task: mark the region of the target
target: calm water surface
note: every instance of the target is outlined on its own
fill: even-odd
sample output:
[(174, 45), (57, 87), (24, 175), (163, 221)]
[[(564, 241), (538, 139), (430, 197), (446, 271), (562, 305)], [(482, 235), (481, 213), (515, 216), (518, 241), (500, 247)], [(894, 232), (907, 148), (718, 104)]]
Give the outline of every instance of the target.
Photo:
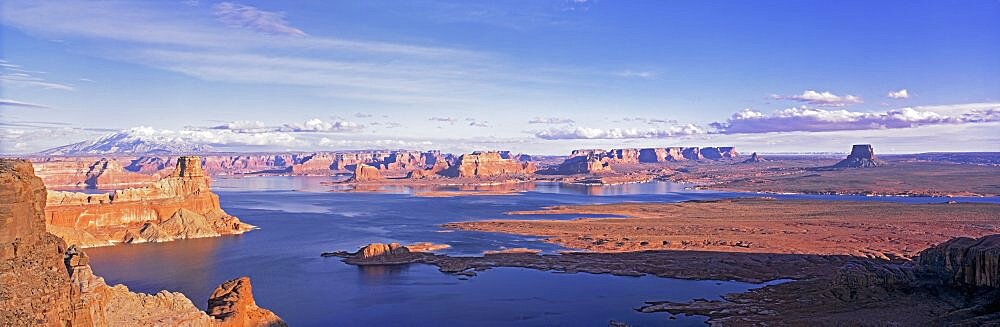
[[(525, 187), (531, 191), (516, 195), (433, 198), (413, 197), (405, 187), (384, 193), (353, 193), (333, 192), (320, 182), (331, 180), (323, 177), (253, 177), (217, 179), (213, 186), (227, 212), (261, 228), (245, 235), (88, 249), (94, 270), (111, 284), (122, 283), (135, 291), (154, 293), (162, 289), (182, 292), (203, 310), (211, 290), (225, 280), (244, 275), (252, 277), (256, 303), (274, 311), (294, 326), (363, 325), (534, 325), (605, 326), (612, 319), (638, 325), (702, 325), (705, 318), (637, 313), (632, 309), (649, 300), (683, 301), (698, 298), (717, 298), (722, 294), (745, 291), (762, 285), (727, 281), (697, 281), (650, 277), (626, 277), (606, 275), (554, 273), (517, 268), (491, 269), (471, 278), (442, 274), (434, 266), (360, 267), (346, 265), (337, 258), (320, 258), (321, 251), (352, 250), (372, 242), (429, 242), (450, 244), (451, 248), (439, 252), (452, 255), (479, 255), (482, 251), (523, 246), (553, 252), (561, 248), (534, 238), (502, 234), (443, 230), (440, 225), (447, 222), (507, 218), (506, 211), (538, 209), (550, 205), (714, 199), (748, 195), (686, 190), (683, 185), (662, 182), (596, 187), (539, 183)], [(823, 196), (777, 196), (781, 198), (826, 198), (918, 202), (941, 202), (945, 199)], [(516, 219), (580, 217), (556, 215), (520, 216)]]

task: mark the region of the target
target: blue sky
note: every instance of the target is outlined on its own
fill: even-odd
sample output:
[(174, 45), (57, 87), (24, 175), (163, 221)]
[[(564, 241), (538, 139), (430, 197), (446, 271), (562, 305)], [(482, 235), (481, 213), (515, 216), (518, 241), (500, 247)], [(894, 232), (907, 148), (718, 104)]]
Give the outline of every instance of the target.
[(12, 1), (3, 2), (0, 86), (0, 153), (26, 153), (119, 131), (207, 144), (226, 150), (325, 150), (379, 148), (439, 149), (458, 152), (499, 148), (533, 153), (562, 154), (574, 148), (686, 145), (734, 145), (754, 151), (846, 151), (851, 143), (872, 142), (885, 153), (954, 150), (1000, 150), (1000, 1), (611, 1), (607, 0), (471, 1), (237, 1)]

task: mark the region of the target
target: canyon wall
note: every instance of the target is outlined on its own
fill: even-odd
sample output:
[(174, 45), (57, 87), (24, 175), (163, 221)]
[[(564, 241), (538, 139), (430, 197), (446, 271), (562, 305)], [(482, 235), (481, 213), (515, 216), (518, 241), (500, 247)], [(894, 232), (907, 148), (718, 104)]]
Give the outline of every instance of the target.
[(75, 158), (55, 159), (51, 158), (34, 165), (36, 175), (42, 178), (48, 187), (87, 187), (91, 188), (102, 187), (111, 188), (137, 186), (160, 179), (159, 170), (146, 173), (138, 173), (127, 170), (117, 158)]
[[(435, 151), (348, 151), (342, 152), (284, 153), (218, 154), (202, 155), (202, 163), (205, 173), (212, 176), (255, 174), (326, 176), (353, 172), (357, 165), (364, 164), (377, 168), (382, 175), (403, 177), (411, 172), (429, 169), (442, 162), (450, 164), (457, 160), (456, 156)], [(111, 189), (139, 186), (171, 174), (178, 157), (167, 155), (152, 155), (134, 156), (120, 155), (104, 157), (83, 156), (79, 157), (39, 157), (34, 159), (36, 173), (50, 187), (106, 188)], [(511, 155), (505, 152), (509, 159), (531, 160), (527, 155)]]
[(183, 294), (163, 291), (153, 295), (130, 292), (124, 285), (108, 286), (102, 278), (93, 274), (86, 254), (74, 246), (68, 247), (62, 239), (45, 230), (46, 189), (41, 179), (36, 176), (30, 162), (23, 160), (0, 159), (0, 286), (0, 325), (9, 326), (141, 326), (145, 325), (180, 326), (285, 326), (284, 322), (274, 313), (256, 306), (249, 290), (249, 279), (244, 277), (223, 284), (220, 288), (238, 282), (246, 292), (229, 292), (230, 301), (209, 301), (209, 315), (199, 310)]
[(663, 148), (631, 148), (604, 150), (600, 149), (582, 149), (572, 151), (570, 157), (557, 167), (556, 171), (566, 174), (575, 174), (580, 173), (595, 174), (611, 172), (614, 165), (632, 165), (646, 163), (654, 163), (673, 162), (691, 160), (719, 160), (734, 159), (740, 156), (734, 147), (667, 147)]
[(472, 178), (486, 178), (506, 176), (517, 176), (533, 174), (537, 169), (536, 165), (531, 162), (522, 162), (512, 159), (508, 152), (504, 156), (504, 152), (488, 151), (477, 151), (472, 153), (459, 156), (454, 165), (438, 174), (449, 177)]
[(176, 167), (170, 175), (141, 188), (130, 188), (103, 194), (92, 194), (58, 191), (48, 191), (45, 218), (48, 230), (74, 244), (85, 247), (109, 245), (119, 243), (164, 242), (179, 239), (220, 236), (226, 234), (240, 234), (255, 228), (226, 213), (220, 207), (217, 195), (211, 192), (209, 178), (205, 174), (199, 157), (187, 156), (177, 158)]

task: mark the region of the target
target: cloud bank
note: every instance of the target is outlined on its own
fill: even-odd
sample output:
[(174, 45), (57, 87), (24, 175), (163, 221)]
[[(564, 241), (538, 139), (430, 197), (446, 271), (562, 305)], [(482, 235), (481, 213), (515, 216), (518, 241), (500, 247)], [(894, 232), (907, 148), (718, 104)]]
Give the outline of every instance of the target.
[(665, 138), (675, 136), (702, 134), (707, 132), (703, 129), (691, 124), (680, 126), (676, 126), (665, 129), (660, 129), (652, 128), (648, 129), (626, 128), (606, 128), (608, 129), (596, 128), (579, 127), (571, 128), (556, 128), (535, 132), (534, 136), (538, 138), (549, 140), (588, 139), (636, 139)]
[(771, 98), (774, 99), (791, 100), (819, 106), (843, 106), (851, 104), (863, 103), (860, 97), (852, 95), (846, 95), (840, 96), (827, 91), (820, 92), (812, 90), (805, 90), (802, 94), (798, 95), (783, 96), (779, 95), (772, 95)]
[(750, 109), (745, 109), (732, 115), (727, 121), (709, 124), (719, 133), (727, 134), (746, 133), (762, 133), (804, 131), (808, 132), (908, 128), (929, 125), (975, 123), (1000, 121), (1000, 103), (986, 106), (950, 115), (918, 107), (909, 107), (881, 112), (862, 112), (843, 110), (828, 110), (815, 108), (799, 107), (780, 110), (767, 114)]

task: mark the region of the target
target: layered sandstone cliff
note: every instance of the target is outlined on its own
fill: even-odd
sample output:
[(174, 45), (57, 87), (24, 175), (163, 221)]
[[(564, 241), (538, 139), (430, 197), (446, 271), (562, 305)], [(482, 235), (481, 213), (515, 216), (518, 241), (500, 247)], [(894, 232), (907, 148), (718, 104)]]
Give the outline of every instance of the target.
[[(226, 321), (235, 320), (247, 322), (239, 326), (285, 326), (284, 322), (272, 313), (256, 307), (249, 292), (239, 294), (238, 306), (229, 312), (237, 312), (240, 318), (213, 316), (199, 310), (183, 294), (164, 291), (151, 295), (130, 292), (124, 285), (108, 286), (103, 279), (93, 274), (85, 253), (75, 247), (66, 247), (66, 242), (45, 230), (46, 191), (41, 179), (34, 175), (31, 164), (23, 160), (0, 159), (0, 286), (0, 325), (7, 326), (210, 326), (229, 325)], [(209, 303), (209, 312), (219, 312), (219, 304)], [(249, 286), (249, 280), (244, 278), (239, 280)]]
[(372, 166), (364, 164), (357, 164), (354, 171), (354, 175), (351, 179), (355, 182), (365, 182), (381, 180), (382, 178), (380, 171), (376, 168)]
[(570, 157), (556, 168), (557, 172), (565, 174), (597, 174), (611, 172), (616, 165), (634, 165), (639, 164), (672, 162), (690, 160), (722, 160), (738, 158), (739, 154), (734, 147), (666, 147), (664, 148), (631, 148), (606, 150), (598, 149), (584, 149), (572, 151)]
[(171, 175), (142, 188), (131, 188), (104, 194), (90, 194), (56, 191), (48, 191), (45, 218), (48, 230), (74, 244), (85, 247), (127, 243), (158, 242), (189, 238), (210, 237), (228, 234), (240, 234), (256, 227), (241, 222), (221, 209), (217, 195), (211, 192), (209, 178), (205, 175), (198, 156), (179, 157), (176, 166)]
[(537, 169), (536, 165), (531, 162), (520, 162), (513, 159), (508, 155), (504, 159), (504, 155), (500, 152), (492, 151), (477, 151), (472, 153), (459, 156), (456, 163), (439, 174), (449, 177), (476, 178), (487, 178), (507, 176), (519, 176), (533, 174)]
[(155, 171), (147, 174), (128, 171), (117, 158), (92, 158), (82, 157), (80, 158), (59, 158), (42, 161), (34, 165), (36, 175), (42, 178), (45, 184), (51, 187), (72, 187), (111, 188), (137, 186), (157, 180), (161, 177)]

